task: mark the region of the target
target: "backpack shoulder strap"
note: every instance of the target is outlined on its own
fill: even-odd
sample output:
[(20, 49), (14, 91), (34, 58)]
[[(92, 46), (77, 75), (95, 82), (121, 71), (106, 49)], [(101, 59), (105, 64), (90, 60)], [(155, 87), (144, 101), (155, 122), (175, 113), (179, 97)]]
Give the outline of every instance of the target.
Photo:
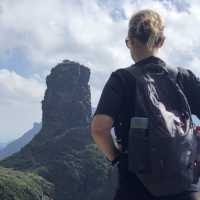
[(168, 66), (168, 71), (170, 79), (176, 84), (177, 84), (183, 95), (185, 99), (185, 101), (187, 105), (189, 113), (190, 123), (191, 121), (191, 126), (193, 126), (193, 122), (192, 115), (190, 108), (190, 106), (188, 102), (187, 98), (183, 90), (182, 85), (180, 85), (180, 84), (177, 80), (178, 74), (183, 72), (182, 68), (181, 67), (177, 67), (172, 69), (172, 68)]

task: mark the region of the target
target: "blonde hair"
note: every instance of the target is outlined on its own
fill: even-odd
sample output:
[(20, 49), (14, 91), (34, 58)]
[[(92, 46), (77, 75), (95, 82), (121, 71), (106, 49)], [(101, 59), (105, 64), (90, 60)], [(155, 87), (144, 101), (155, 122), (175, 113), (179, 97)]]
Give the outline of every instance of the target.
[(152, 49), (158, 45), (161, 40), (165, 38), (164, 33), (164, 24), (163, 20), (159, 14), (159, 13), (153, 10), (149, 9), (144, 9), (132, 15), (129, 22), (129, 28), (128, 35), (130, 39), (130, 40), (134, 37), (138, 39), (139, 40), (150, 49)]

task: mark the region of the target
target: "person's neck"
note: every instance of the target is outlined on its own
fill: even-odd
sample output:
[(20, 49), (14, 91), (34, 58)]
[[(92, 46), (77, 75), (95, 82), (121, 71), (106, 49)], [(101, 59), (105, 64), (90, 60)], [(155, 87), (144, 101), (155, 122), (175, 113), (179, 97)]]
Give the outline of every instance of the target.
[(154, 52), (155, 53), (150, 52), (149, 53), (145, 53), (138, 55), (135, 56), (135, 60), (133, 61), (138, 62), (139, 62), (139, 61), (152, 56), (156, 56), (158, 55)]

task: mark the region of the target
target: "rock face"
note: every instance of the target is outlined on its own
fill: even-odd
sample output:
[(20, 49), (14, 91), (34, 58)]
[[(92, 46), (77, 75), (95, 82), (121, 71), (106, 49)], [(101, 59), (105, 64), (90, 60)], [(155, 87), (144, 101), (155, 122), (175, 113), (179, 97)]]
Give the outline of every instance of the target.
[(91, 113), (90, 90), (88, 83), (90, 75), (90, 70), (86, 67), (77, 63), (66, 60), (51, 70), (51, 74), (47, 78), (47, 88), (44, 99), (42, 102), (42, 109), (43, 113), (42, 120), (42, 128), (39, 134), (36, 135), (32, 141), (19, 152), (1, 162), (4, 167), (11, 167), (18, 170), (33, 171), (54, 184), (55, 188), (55, 200), (89, 200), (112, 199), (112, 191), (114, 184), (107, 161), (96, 148), (91, 139), (90, 128)]
[[(61, 133), (65, 130), (76, 127), (83, 127), (87, 126), (90, 120), (91, 116), (90, 90), (88, 83), (90, 75), (90, 70), (86, 67), (77, 63), (66, 60), (63, 63), (59, 64), (51, 70), (51, 74), (47, 78), (46, 82), (47, 84), (47, 88), (44, 99), (42, 103), (43, 117), (43, 126), (42, 128), (45, 133), (47, 129), (48, 135), (53, 134), (59, 135)], [(53, 130), (50, 134), (49, 130)]]

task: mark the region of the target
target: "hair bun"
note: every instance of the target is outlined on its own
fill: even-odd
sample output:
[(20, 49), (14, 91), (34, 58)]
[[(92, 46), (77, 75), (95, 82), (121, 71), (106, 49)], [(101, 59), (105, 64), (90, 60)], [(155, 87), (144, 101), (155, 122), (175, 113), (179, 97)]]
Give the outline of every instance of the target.
[(162, 19), (158, 13), (154, 11), (149, 9), (144, 9), (146, 10), (142, 10), (132, 16), (129, 22), (129, 37), (135, 37), (139, 39), (142, 43), (147, 45), (149, 48), (153, 47), (158, 44), (162, 37), (164, 37), (163, 33), (164, 29), (164, 27)]

